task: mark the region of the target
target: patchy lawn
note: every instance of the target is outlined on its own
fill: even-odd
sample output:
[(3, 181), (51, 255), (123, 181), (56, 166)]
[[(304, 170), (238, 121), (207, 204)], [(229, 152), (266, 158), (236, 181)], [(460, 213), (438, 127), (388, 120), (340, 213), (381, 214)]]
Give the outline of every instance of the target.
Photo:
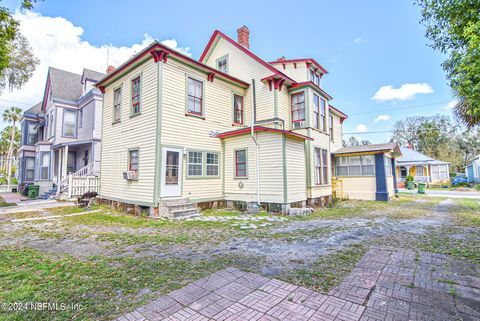
[[(54, 311), (0, 312), (0, 320), (108, 320), (123, 314), (161, 294), (168, 292), (219, 269), (232, 266), (277, 278), (313, 289), (326, 292), (339, 283), (352, 269), (370, 245), (392, 246), (452, 255), (480, 265), (480, 202), (473, 200), (452, 200), (414, 195), (402, 195), (390, 203), (367, 201), (344, 201), (331, 208), (318, 210), (309, 216), (290, 217), (285, 222), (277, 216), (265, 213), (247, 217), (236, 211), (204, 210), (202, 219), (183, 221), (158, 220), (131, 216), (103, 207), (97, 207), (102, 211), (85, 215), (30, 222), (10, 222), (0, 217), (0, 302), (26, 301), (83, 304), (82, 311)], [(77, 213), (85, 210), (74, 207), (49, 208), (47, 213), (31, 213), (9, 214), (8, 219)]]

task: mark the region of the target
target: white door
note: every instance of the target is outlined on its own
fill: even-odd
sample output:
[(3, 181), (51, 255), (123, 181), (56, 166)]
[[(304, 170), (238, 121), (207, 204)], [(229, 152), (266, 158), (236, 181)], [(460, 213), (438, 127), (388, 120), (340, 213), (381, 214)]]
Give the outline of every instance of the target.
[(177, 197), (181, 196), (182, 172), (182, 164), (183, 153), (182, 149), (164, 147), (162, 150), (162, 160), (161, 183), (161, 197)]

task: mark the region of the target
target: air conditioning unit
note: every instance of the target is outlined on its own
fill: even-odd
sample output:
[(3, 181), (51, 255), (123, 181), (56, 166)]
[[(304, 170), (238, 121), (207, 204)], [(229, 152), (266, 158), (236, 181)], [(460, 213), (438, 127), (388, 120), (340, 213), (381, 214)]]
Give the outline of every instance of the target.
[(305, 122), (303, 121), (299, 121), (301, 122), (294, 122), (293, 124), (293, 128), (304, 128), (305, 126)]
[(123, 178), (126, 180), (134, 180), (138, 178), (138, 172), (136, 171), (125, 171), (127, 172), (123, 172)]

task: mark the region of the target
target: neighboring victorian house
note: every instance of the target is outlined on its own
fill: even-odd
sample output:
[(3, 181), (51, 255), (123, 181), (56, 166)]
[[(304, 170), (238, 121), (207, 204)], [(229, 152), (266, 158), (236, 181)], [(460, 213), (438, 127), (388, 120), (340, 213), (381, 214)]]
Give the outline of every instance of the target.
[(401, 147), (402, 157), (396, 161), (396, 173), (399, 178), (398, 183), (400, 187), (404, 187), (407, 176), (413, 176), (415, 182), (434, 183), (441, 183), (449, 180), (450, 164), (449, 162), (442, 161), (434, 159), (415, 150), (411, 147)]
[(102, 93), (93, 85), (105, 75), (85, 68), (81, 75), (50, 67), (48, 71), (43, 101), (25, 112), (22, 121), (22, 141), (23, 145), (20, 150), (20, 158), (22, 156), (20, 185), (32, 182), (40, 186), (40, 193), (46, 195), (61, 192), (66, 189), (68, 173), (78, 176), (99, 174), (102, 105)]
[(154, 213), (178, 216), (195, 212), (195, 204), (214, 205), (218, 202), (243, 208), (247, 203), (260, 203), (270, 210), (287, 212), (291, 206), (320, 205), (328, 202), (332, 194), (332, 176), (331, 153), (342, 146), (342, 123), (348, 116), (330, 105), (331, 96), (322, 89), (322, 80), (328, 71), (312, 58), (298, 59), (281, 59), (268, 63), (249, 49), (249, 30), (244, 26), (238, 29), (238, 42), (216, 30), (198, 61), (155, 42), (118, 67), (96, 84), (104, 93), (104, 101), (100, 197), (111, 202), (148, 207)]

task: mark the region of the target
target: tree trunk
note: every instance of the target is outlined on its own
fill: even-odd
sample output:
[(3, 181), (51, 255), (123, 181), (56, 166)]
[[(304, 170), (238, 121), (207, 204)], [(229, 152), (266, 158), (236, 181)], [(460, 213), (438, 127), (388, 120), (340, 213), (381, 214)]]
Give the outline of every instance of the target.
[(7, 160), (7, 185), (9, 185), (11, 180), (11, 171), (12, 167), (13, 149), (15, 132), (15, 121), (13, 121), (13, 125), (12, 125), (10, 142), (8, 151)]

